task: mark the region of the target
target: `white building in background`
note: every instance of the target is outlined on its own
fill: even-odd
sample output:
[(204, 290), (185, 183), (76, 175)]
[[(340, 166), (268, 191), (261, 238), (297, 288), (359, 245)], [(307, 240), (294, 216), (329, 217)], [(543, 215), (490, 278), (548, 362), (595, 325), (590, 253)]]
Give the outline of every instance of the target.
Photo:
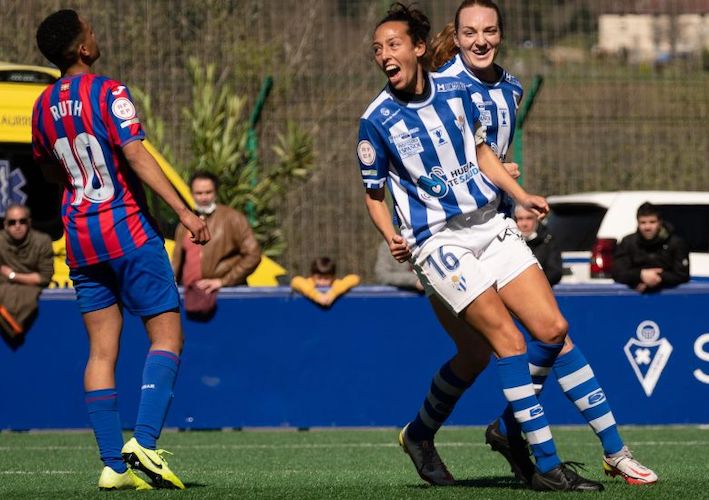
[(652, 62), (675, 55), (685, 55), (698, 54), (704, 49), (709, 50), (709, 14), (681, 14), (676, 16), (645, 14), (604, 14), (599, 16), (599, 41), (597, 47), (600, 53), (613, 54), (627, 53), (629, 62)]

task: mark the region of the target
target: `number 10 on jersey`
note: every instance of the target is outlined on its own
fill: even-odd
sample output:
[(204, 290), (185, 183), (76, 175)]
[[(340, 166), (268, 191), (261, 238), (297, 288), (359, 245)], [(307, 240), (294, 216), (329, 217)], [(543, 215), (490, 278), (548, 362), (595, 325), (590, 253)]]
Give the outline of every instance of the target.
[(67, 137), (58, 138), (54, 144), (54, 152), (61, 160), (70, 177), (75, 195), (71, 205), (79, 205), (85, 199), (93, 203), (100, 203), (112, 199), (115, 191), (113, 182), (107, 167), (101, 146), (95, 136), (84, 132), (77, 135), (72, 145)]

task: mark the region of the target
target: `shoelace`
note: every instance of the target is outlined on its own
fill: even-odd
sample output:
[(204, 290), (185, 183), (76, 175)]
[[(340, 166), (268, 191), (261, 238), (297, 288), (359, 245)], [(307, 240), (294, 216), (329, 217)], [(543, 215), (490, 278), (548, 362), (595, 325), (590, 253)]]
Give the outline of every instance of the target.
[(573, 461), (566, 461), (561, 464), (564, 475), (570, 480), (577, 480), (581, 477), (578, 472), (579, 470), (586, 471), (585, 463)]
[(173, 453), (163, 449), (159, 449), (155, 450), (156, 454), (161, 458), (166, 465), (169, 463), (165, 457), (165, 455), (173, 455)]

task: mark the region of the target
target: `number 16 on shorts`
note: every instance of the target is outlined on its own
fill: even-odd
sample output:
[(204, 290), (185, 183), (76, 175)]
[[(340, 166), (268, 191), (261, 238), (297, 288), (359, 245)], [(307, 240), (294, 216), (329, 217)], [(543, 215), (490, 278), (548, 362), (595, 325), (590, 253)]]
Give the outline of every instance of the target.
[(415, 264), (415, 269), (428, 293), (435, 293), (445, 303), (457, 313), (466, 307), (477, 296), (493, 284), (494, 280), (485, 273), (480, 263), (469, 250), (461, 247), (448, 245), (440, 247)]

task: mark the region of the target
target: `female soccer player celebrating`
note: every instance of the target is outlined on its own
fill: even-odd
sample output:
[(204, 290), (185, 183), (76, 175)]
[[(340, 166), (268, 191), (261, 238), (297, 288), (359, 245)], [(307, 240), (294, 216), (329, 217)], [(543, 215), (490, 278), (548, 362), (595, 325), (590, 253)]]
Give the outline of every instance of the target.
[[(504, 393), (521, 428), (526, 435), (537, 464), (530, 484), (540, 490), (602, 490), (602, 485), (579, 476), (560, 462), (544, 412), (536, 397), (528, 366), (529, 362), (523, 336), (516, 327), (504, 303), (514, 312), (557, 306), (553, 300), (538, 291), (546, 279), (512, 221), (497, 211), (502, 189), (518, 203), (542, 216), (549, 208), (544, 198), (526, 193), (505, 170), (495, 153), (484, 141), (484, 129), (479, 124), (480, 118), (462, 79), (428, 74), (424, 68), (430, 23), (424, 14), (397, 2), (375, 28), (372, 45), (375, 61), (389, 81), (361, 118), (357, 152), (366, 193), (365, 202), (372, 221), (388, 243), (393, 256), (402, 261), (411, 258), (424, 287), (485, 338), (497, 357), (496, 363)], [(431, 443), (408, 439), (406, 427), (399, 436), (423, 479), (440, 485), (454, 482)], [(564, 345), (565, 326), (544, 331), (538, 340), (550, 359), (554, 359)], [(449, 369), (451, 377), (441, 379), (440, 406), (450, 404), (449, 396), (464, 392), (465, 384)], [(402, 236), (396, 234), (385, 198), (385, 182), (391, 191)]]
[[(486, 128), (486, 141), (503, 162), (514, 133), (517, 107), (522, 95), (522, 88), (518, 80), (494, 62), (503, 38), (503, 22), (498, 6), (490, 0), (464, 0), (457, 9), (454, 23), (449, 24), (433, 41), (433, 68), (443, 65), (437, 72), (442, 75), (459, 77), (465, 82), (472, 99), (480, 113), (480, 120)], [(565, 394), (575, 405), (599, 438), (604, 450), (603, 467), (606, 473), (613, 476), (620, 475), (630, 484), (651, 484), (657, 481), (656, 474), (636, 461), (623, 442), (604, 392), (580, 349), (567, 337), (560, 354), (556, 359), (548, 357), (546, 346), (534, 338), (528, 339), (527, 349), (535, 388), (539, 392), (552, 367)], [(486, 433), (486, 439), (493, 449), (503, 454), (518, 477), (527, 483), (531, 481), (534, 468), (512, 410), (509, 404), (503, 415), (489, 426)], [(539, 284), (538, 294), (544, 299), (539, 302), (542, 307), (516, 309), (514, 302), (509, 302), (509, 295), (501, 293), (501, 299), (535, 337), (542, 337), (544, 331), (559, 329), (566, 333), (566, 323), (557, 306), (548, 284), (544, 282)], [(432, 441), (435, 433), (453, 408), (455, 401), (450, 401), (446, 412), (429, 412), (430, 404), (424, 403), (417, 418), (408, 428), (408, 434), (422, 441)], [(478, 345), (456, 341), (458, 352), (455, 358), (461, 358), (470, 371), (479, 373), (486, 363), (476, 363), (482, 356)], [(505, 164), (509, 172), (518, 172), (517, 164)], [(455, 329), (446, 328), (455, 340), (461, 335)], [(462, 373), (464, 380), (472, 380), (469, 374)], [(426, 400), (433, 399), (430, 393)]]

